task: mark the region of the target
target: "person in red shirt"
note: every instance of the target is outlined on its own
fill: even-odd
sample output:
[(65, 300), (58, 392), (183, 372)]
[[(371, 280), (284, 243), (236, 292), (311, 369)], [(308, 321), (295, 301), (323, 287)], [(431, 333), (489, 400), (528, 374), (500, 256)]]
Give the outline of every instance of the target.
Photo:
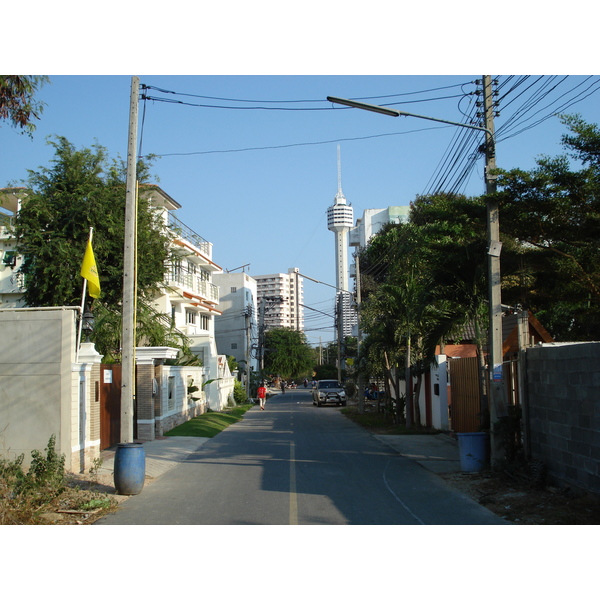
[(264, 385), (264, 381), (263, 383), (262, 381), (257, 391), (257, 395), (260, 403), (260, 409), (264, 411), (264, 407), (266, 399), (267, 391)]

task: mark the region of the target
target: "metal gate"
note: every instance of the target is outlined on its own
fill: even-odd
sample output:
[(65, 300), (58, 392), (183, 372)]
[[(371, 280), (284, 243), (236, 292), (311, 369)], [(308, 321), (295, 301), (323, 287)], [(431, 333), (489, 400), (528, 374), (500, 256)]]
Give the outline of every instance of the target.
[(470, 358), (448, 359), (450, 382), (450, 424), (453, 431), (459, 433), (465, 433), (476, 432), (480, 430), (480, 415), (481, 409), (478, 376), (479, 363), (477, 357), (468, 357)]
[(101, 450), (114, 446), (120, 442), (121, 415), (121, 364), (101, 364), (100, 383), (100, 432)]

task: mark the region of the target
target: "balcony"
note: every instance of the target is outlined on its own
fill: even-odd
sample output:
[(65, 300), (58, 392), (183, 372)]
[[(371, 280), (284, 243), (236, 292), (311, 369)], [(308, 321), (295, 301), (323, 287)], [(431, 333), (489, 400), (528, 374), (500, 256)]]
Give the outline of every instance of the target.
[(10, 239), (10, 231), (14, 224), (14, 218), (4, 213), (0, 212), (0, 239)]
[(200, 236), (178, 219), (169, 211), (168, 217), (169, 221), (167, 226), (176, 237), (189, 242), (203, 254), (208, 259), (212, 260), (212, 244)]
[(199, 296), (213, 303), (218, 304), (219, 300), (219, 287), (203, 279), (197, 275), (192, 273), (186, 272), (179, 268), (172, 268), (169, 277), (167, 284), (169, 287), (176, 288)]

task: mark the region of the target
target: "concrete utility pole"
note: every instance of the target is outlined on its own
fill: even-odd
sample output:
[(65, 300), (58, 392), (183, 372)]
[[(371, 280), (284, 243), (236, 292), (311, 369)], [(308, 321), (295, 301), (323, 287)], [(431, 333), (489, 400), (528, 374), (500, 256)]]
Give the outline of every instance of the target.
[[(494, 426), (500, 417), (507, 416), (507, 412), (503, 374), (503, 356), (500, 258), (501, 246), (499, 231), (499, 208), (497, 200), (492, 198), (487, 201), (488, 267), (489, 325), (488, 345), (489, 363), (489, 374), (491, 457), (492, 464), (503, 458), (503, 449), (502, 438), (494, 434)], [(486, 194), (493, 194), (497, 191), (496, 176), (490, 172), (496, 168), (496, 159), (494, 135), (494, 106), (491, 76), (483, 76), (483, 96), (486, 137), (485, 155), (486, 159), (485, 172)]]
[(122, 365), (121, 398), (121, 431), (120, 435), (121, 443), (133, 443), (134, 431), (133, 424), (134, 412), (135, 374), (135, 359), (134, 355), (135, 337), (134, 325), (135, 321), (135, 258), (137, 242), (136, 237), (136, 217), (137, 147), (138, 127), (139, 77), (132, 77), (130, 104), (130, 113), (128, 143), (128, 154), (126, 180), (126, 194), (124, 250), (123, 295), (122, 322)]
[[(500, 267), (499, 213), (497, 200), (491, 199), (488, 203), (487, 211), (488, 229), (488, 276), (489, 298), (489, 322), (488, 347), (490, 366), (490, 386), (489, 393), (492, 451), (492, 463), (502, 458), (501, 438), (494, 435), (493, 427), (497, 419), (507, 415), (506, 403), (502, 369), (503, 356), (502, 351), (502, 321)], [(496, 190), (496, 176), (490, 173), (496, 168), (493, 111), (494, 107), (491, 76), (483, 76), (484, 113), (485, 123), (484, 127), (416, 114), (348, 99), (329, 96), (326, 98), (331, 102), (395, 117), (406, 116), (424, 119), (486, 132), (485, 152), (486, 156), (485, 177), (487, 194), (493, 194)]]
[(338, 381), (341, 382), (342, 380), (342, 349), (343, 327), (343, 303), (342, 294), (338, 292), (337, 313), (337, 338), (338, 370)]
[[(355, 270), (356, 292), (356, 303), (357, 325), (357, 351), (356, 368), (360, 370), (360, 353), (362, 340), (361, 327), (361, 318), (360, 314), (362, 298), (361, 291), (360, 257), (359, 249), (356, 250), (355, 257)], [(358, 405), (360, 414), (364, 414), (364, 392), (363, 394), (364, 382), (362, 372), (359, 371), (357, 383), (358, 389)]]
[(259, 342), (258, 344), (259, 348), (258, 352), (259, 360), (259, 365), (261, 376), (263, 376), (264, 366), (264, 345), (265, 313), (265, 308), (266, 300), (262, 297), (259, 302)]
[(245, 352), (246, 372), (245, 389), (247, 397), (250, 398), (250, 365), (251, 327), (252, 305), (248, 304), (246, 307), (244, 314), (245, 318), (245, 331), (246, 335)]

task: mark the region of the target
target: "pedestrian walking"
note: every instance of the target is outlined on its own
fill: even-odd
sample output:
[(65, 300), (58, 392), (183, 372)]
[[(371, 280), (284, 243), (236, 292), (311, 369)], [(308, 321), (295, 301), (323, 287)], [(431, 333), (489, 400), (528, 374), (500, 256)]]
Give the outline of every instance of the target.
[(261, 382), (260, 386), (258, 387), (257, 394), (259, 401), (261, 410), (265, 410), (264, 406), (265, 406), (267, 391), (265, 385), (264, 387), (264, 382)]
[(285, 381), (282, 379), (280, 383), (280, 386), (282, 393), (285, 393), (285, 389), (286, 385)]

